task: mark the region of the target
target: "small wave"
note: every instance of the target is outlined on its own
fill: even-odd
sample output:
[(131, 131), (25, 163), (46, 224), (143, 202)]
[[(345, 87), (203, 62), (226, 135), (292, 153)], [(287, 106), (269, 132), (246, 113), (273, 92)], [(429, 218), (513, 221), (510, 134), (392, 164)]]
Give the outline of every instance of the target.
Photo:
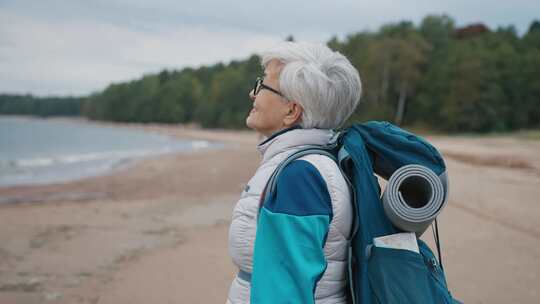
[[(137, 150), (111, 151), (97, 152), (78, 154), (61, 155), (49, 157), (42, 157), (1, 161), (0, 159), (0, 167), (24, 168), (43, 167), (65, 164), (71, 164), (85, 162), (105, 160), (115, 160), (130, 158), (139, 158), (154, 155), (167, 154), (179, 149), (185, 149), (185, 147), (175, 147), (166, 146), (159, 149), (147, 150)], [(191, 148), (195, 150), (207, 148), (211, 145), (206, 141), (193, 141), (191, 144)]]
[(211, 144), (207, 141), (194, 141), (191, 143), (191, 147), (194, 149), (201, 149), (208, 148), (210, 145)]
[(119, 151), (112, 151), (89, 153), (69, 155), (62, 155), (51, 157), (43, 157), (24, 159), (20, 159), (3, 162), (3, 166), (24, 168), (52, 166), (62, 164), (71, 164), (85, 162), (113, 159), (133, 158), (138, 157), (142, 157), (154, 154), (167, 153), (167, 149), (162, 149), (157, 151), (143, 150)]
[(55, 162), (55, 160), (51, 158), (35, 158), (31, 159), (25, 159), (13, 160), (8, 163), (12, 167), (39, 167), (53, 165)]

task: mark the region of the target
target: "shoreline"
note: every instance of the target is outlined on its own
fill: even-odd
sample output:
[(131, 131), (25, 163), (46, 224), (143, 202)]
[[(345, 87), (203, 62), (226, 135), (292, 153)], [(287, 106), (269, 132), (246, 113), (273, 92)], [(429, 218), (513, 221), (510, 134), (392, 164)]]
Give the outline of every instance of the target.
[[(137, 157), (129, 157), (119, 160), (109, 169), (99, 173), (68, 180), (39, 183), (32, 183), (0, 186), (0, 206), (15, 204), (40, 203), (52, 201), (83, 201), (108, 198), (107, 192), (96, 192), (80, 190), (80, 185), (86, 181), (93, 182), (102, 178), (121, 176), (134, 167), (149, 161), (158, 161), (162, 158), (178, 157), (195, 153), (205, 153), (211, 150), (227, 149), (231, 143), (239, 141), (246, 143), (251, 143), (255, 133), (250, 131), (240, 131), (242, 135), (237, 137), (237, 131), (219, 130), (203, 130), (194, 126), (159, 124), (117, 123), (109, 122), (94, 121), (84, 118), (58, 117), (44, 118), (29, 116), (14, 116), (2, 115), (0, 118), (6, 118), (20, 120), (32, 120), (73, 123), (91, 125), (99, 127), (120, 128), (133, 130), (165, 136), (174, 140), (196, 141), (201, 140), (209, 143), (209, 147), (184, 151), (173, 151), (165, 153), (159, 153)], [(69, 190), (74, 186), (79, 190), (75, 191)]]

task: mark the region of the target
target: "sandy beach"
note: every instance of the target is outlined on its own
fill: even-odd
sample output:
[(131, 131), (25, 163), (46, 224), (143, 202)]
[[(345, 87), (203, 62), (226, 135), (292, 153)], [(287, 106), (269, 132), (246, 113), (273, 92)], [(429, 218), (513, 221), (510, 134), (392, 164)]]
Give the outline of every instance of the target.
[[(232, 209), (245, 184), (258, 165), (257, 134), (247, 131), (204, 130), (183, 126), (107, 124), (121, 128), (137, 128), (185, 139), (202, 139), (225, 143), (223, 148), (168, 155), (146, 159), (107, 175), (61, 184), (0, 188), (0, 243), (0, 304), (22, 303), (224, 303), (230, 283), (236, 271), (228, 255), (227, 234)], [(540, 174), (540, 141), (510, 136), (477, 137), (471, 136), (433, 136), (427, 138), (443, 152), (447, 163), (450, 181), (450, 201), (440, 219), (440, 230), (446, 275), (453, 295), (465, 303), (538, 303), (540, 295)], [(432, 243), (431, 233), (426, 233), (423, 238)]]

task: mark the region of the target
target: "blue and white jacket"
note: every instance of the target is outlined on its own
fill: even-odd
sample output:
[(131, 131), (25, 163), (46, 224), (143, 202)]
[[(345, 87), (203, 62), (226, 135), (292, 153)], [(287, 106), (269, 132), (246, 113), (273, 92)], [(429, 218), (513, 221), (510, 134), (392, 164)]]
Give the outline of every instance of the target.
[(331, 130), (311, 129), (290, 129), (276, 133), (257, 147), (262, 155), (262, 161), (255, 174), (248, 183), (234, 209), (229, 234), (229, 250), (234, 263), (239, 267), (240, 273), (231, 284), (227, 302), (232, 304), (259, 303), (346, 303), (347, 299), (346, 281), (348, 241), (352, 224), (352, 212), (351, 197), (348, 186), (335, 162), (326, 156), (318, 155), (308, 155), (296, 160), (284, 168), (277, 181), (276, 194), (271, 199), (267, 199), (259, 212), (260, 197), (269, 178), (278, 165), (292, 153), (306, 145), (325, 145), (331, 140), (334, 134)]

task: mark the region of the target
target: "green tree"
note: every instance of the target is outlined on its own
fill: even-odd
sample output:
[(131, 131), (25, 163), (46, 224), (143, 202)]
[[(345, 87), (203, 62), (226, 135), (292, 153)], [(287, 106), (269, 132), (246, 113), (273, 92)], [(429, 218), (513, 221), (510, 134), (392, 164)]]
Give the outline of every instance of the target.
[(421, 78), (424, 66), (427, 61), (427, 54), (430, 49), (430, 47), (421, 36), (416, 33), (409, 33), (407, 38), (387, 37), (378, 39), (369, 45), (367, 51), (368, 52), (366, 69), (372, 76), (367, 78), (367, 84), (371, 89), (371, 99), (380, 106), (387, 119), (393, 116), (393, 120), (400, 125), (403, 121), (407, 100), (415, 91), (418, 82)]

